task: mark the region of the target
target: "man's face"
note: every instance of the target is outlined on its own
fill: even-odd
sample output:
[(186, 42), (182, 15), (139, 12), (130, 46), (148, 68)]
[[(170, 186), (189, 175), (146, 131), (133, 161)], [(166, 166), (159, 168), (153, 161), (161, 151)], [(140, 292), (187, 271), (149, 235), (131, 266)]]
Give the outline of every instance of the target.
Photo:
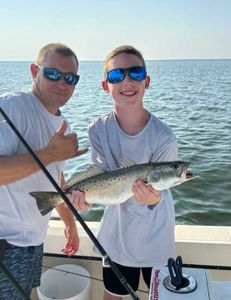
[[(50, 113), (56, 114), (59, 108), (61, 107), (69, 100), (73, 93), (76, 85), (70, 85), (65, 82), (63, 78), (58, 81), (53, 81), (46, 79), (43, 75), (42, 67), (40, 70), (39, 66), (31, 65), (31, 70), (34, 81), (33, 87), (33, 91), (43, 104)], [(42, 65), (45, 67), (50, 67), (55, 68), (60, 71), (64, 73), (75, 73), (76, 75), (78, 69), (76, 61), (74, 57), (72, 56), (65, 57), (57, 53), (47, 55), (46, 59)]]

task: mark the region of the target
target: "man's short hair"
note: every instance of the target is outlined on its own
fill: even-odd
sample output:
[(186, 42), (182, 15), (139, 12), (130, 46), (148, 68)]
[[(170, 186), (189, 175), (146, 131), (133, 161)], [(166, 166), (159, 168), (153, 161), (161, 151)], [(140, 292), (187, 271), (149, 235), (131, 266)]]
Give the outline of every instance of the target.
[(56, 53), (61, 55), (65, 57), (69, 57), (72, 56), (76, 59), (75, 60), (78, 68), (78, 60), (76, 55), (73, 50), (64, 44), (58, 42), (56, 43), (50, 43), (41, 48), (37, 57), (36, 62), (38, 64), (42, 65), (45, 61), (47, 57), (48, 54), (51, 54)]

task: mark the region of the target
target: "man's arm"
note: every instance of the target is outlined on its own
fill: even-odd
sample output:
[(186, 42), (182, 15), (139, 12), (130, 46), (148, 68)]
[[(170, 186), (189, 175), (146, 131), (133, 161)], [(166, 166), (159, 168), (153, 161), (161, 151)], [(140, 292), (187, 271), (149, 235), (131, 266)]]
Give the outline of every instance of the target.
[(60, 217), (64, 223), (65, 225), (64, 233), (66, 238), (66, 244), (62, 250), (61, 251), (65, 254), (69, 255), (70, 256), (74, 255), (78, 250), (79, 248), (80, 240), (78, 234), (77, 227), (75, 221), (75, 219), (73, 215), (67, 206), (63, 203), (56, 207), (56, 209)]
[[(65, 136), (64, 134), (67, 128), (67, 124), (64, 120), (56, 133), (52, 137), (46, 147), (35, 152), (38, 157), (42, 162), (46, 166), (54, 162), (61, 161), (81, 155), (87, 152), (89, 149), (78, 150), (78, 140), (76, 134), (72, 133)], [(9, 184), (16, 181), (28, 176), (40, 170), (40, 168), (34, 160), (29, 153), (27, 154), (18, 155), (12, 156), (0, 156), (0, 185), (4, 185)]]
[[(66, 205), (64, 202), (56, 207), (56, 210), (61, 218), (65, 225), (64, 233), (66, 238), (66, 244), (65, 246), (61, 251), (69, 256), (73, 255), (78, 251), (80, 242), (79, 238), (76, 224), (74, 215), (72, 213)], [(61, 185), (62, 189), (65, 185), (65, 182), (64, 177), (62, 172)]]
[[(34, 173), (40, 169), (38, 165), (33, 159), (30, 154), (22, 154), (24, 155), (8, 156), (1, 156), (0, 159), (1, 172), (0, 173), (0, 185), (5, 185), (14, 182), (30, 175)], [(44, 149), (45, 150), (40, 150), (36, 152), (35, 153), (45, 166), (46, 166), (52, 162), (52, 156)]]

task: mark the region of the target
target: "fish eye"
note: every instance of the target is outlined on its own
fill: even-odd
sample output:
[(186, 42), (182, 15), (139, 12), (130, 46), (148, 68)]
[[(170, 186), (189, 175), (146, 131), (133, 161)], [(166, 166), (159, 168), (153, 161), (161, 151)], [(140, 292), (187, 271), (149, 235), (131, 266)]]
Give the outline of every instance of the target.
[(173, 164), (172, 167), (175, 171), (176, 170), (178, 169), (178, 165), (177, 164)]

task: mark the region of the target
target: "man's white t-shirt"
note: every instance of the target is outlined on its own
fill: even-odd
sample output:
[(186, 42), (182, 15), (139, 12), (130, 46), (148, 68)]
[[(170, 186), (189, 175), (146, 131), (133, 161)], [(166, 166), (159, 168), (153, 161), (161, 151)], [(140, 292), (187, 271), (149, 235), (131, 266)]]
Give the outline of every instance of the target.
[[(44, 216), (41, 215), (37, 207), (35, 199), (29, 195), (29, 192), (36, 191), (54, 191), (54, 188), (41, 169), (35, 173), (27, 177), (10, 184), (4, 185), (0, 185), (0, 239), (5, 239), (8, 243), (20, 246), (34, 246), (42, 244), (46, 234), (50, 213)], [(60, 126), (64, 116), (56, 116), (49, 113), (42, 104), (31, 91), (27, 92), (17, 92), (4, 95), (0, 97), (0, 105), (5, 112), (29, 145), (35, 151), (45, 147), (50, 139)], [(25, 147), (8, 124), (0, 113), (0, 156), (11, 156), (28, 153)], [(61, 184), (61, 173), (64, 167), (64, 162), (52, 163), (46, 167), (58, 184)]]

